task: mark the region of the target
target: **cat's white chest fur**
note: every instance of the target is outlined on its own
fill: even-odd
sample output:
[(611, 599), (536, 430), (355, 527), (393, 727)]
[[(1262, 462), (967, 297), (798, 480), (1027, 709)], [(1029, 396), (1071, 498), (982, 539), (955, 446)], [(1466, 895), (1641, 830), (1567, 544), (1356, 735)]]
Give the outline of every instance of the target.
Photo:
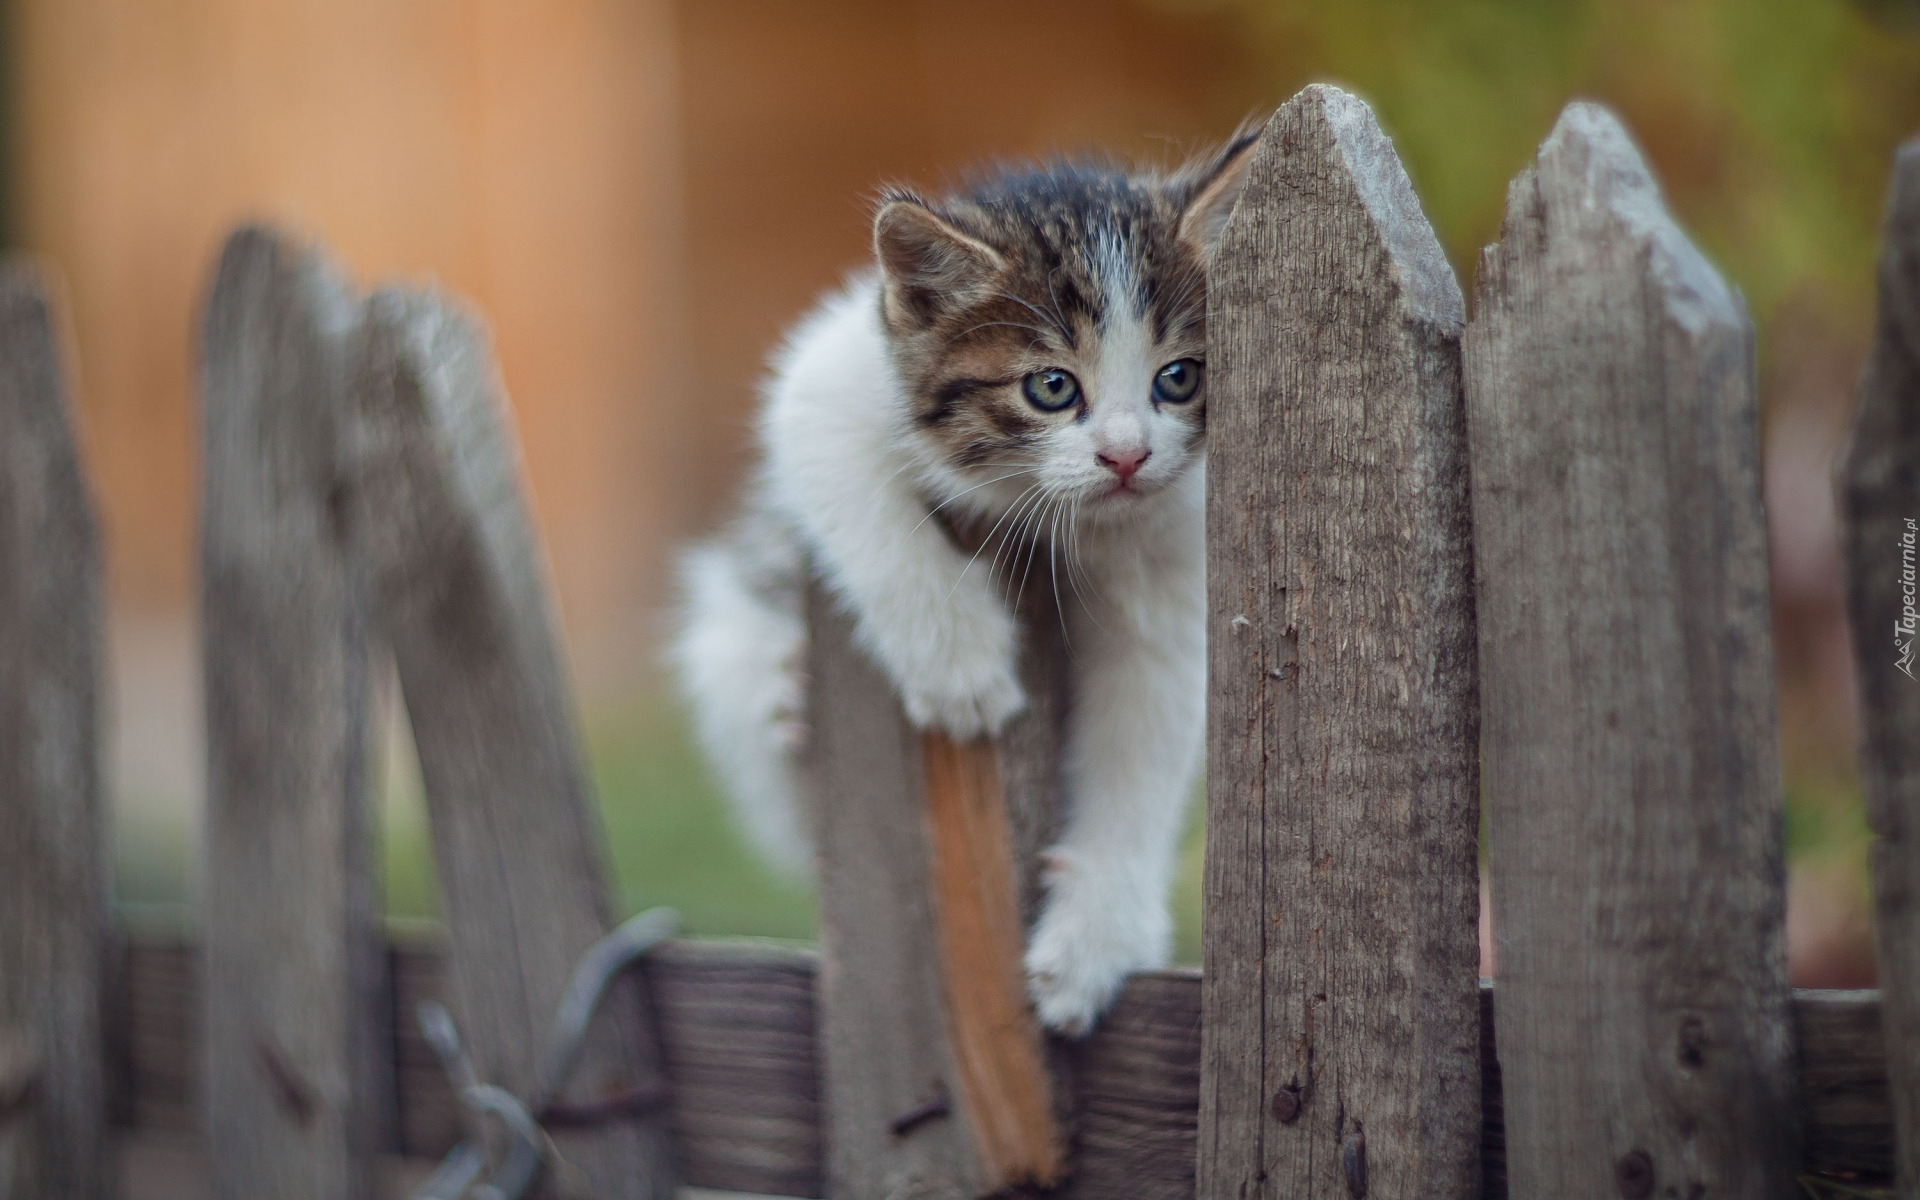
[[(776, 359), (758, 429), (762, 465), (744, 513), (724, 538), (694, 549), (685, 563), (686, 604), (675, 656), (703, 738), (748, 830), (772, 856), (798, 866), (807, 858), (792, 752), (804, 737), (800, 678), (805, 563), (853, 616), (856, 640), (895, 685), (910, 721), (965, 739), (995, 733), (1025, 708), (1017, 670), (1020, 634), (1010, 601), (1026, 586), (1054, 590), (1068, 642), (1073, 691), (1063, 764), (1067, 808), (1058, 842), (1045, 853), (1046, 899), (1025, 953), (1030, 992), (1045, 1024), (1068, 1033), (1088, 1030), (1130, 972), (1165, 965), (1171, 949), (1169, 890), (1204, 725), (1203, 232), (1218, 225), (1221, 183), (1243, 158), (1244, 145), (1203, 172), (1164, 179), (1067, 171), (1016, 176), (940, 210), (913, 197), (891, 201), (877, 218), (878, 273), (858, 279), (803, 320)], [(978, 553), (963, 552), (937, 515), (963, 515), (988, 533)]]

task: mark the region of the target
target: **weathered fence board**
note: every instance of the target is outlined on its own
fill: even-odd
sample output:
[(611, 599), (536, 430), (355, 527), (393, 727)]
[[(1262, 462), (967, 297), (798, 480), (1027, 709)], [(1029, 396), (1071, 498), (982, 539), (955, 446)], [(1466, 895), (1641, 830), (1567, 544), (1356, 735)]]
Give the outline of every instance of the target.
[(1518, 1197), (1789, 1196), (1798, 1159), (1784, 942), (1783, 824), (1750, 325), (1742, 304), (1672, 222), (1647, 169), (1616, 119), (1595, 105), (1573, 104), (1510, 191), (1501, 242), (1483, 255), (1466, 359), (1477, 568), (1490, 869), (1500, 975), (1498, 1046), (1504, 1081), (1509, 1177)]
[(1884, 1011), (1881, 994), (1871, 991), (1796, 991), (1792, 1011), (1798, 1052), (1799, 1116), (1804, 1132), (1804, 1169), (1872, 1184), (1888, 1183), (1895, 1167), (1894, 1104), (1889, 1093), (1889, 1067), (1883, 1032)]
[(1903, 1195), (1920, 1195), (1920, 683), (1916, 683), (1916, 650), (1920, 650), (1920, 599), (1916, 599), (1917, 554), (1920, 550), (1920, 139), (1898, 152), (1891, 183), (1879, 267), (1879, 312), (1874, 344), (1860, 386), (1859, 407), (1838, 482), (1844, 507), (1849, 614), (1855, 647), (1863, 738), (1861, 765), (1869, 822), (1876, 836), (1872, 852), (1875, 898), (1875, 933), (1900, 1146), (1899, 1174)]
[(1397, 158), (1364, 103), (1336, 89), (1316, 85), (1285, 104), (1268, 123), (1209, 281), (1209, 810), (1198, 1194), (1209, 1200), (1260, 1197), (1466, 1197), (1478, 1180), (1477, 815), (1475, 653), (1459, 342), (1465, 312), (1459, 290)]
[[(543, 563), (520, 492), (517, 453), (488, 342), (476, 319), (435, 295), (387, 289), (371, 297), (355, 357), (357, 414), (350, 442), (353, 541), (369, 573), (377, 626), (394, 653), (422, 770), (448, 927), (455, 1013), (484, 1078), (531, 1102), (549, 1082), (535, 1077), (558, 1003), (578, 958), (610, 927), (610, 872), (553, 625)], [(675, 1187), (665, 1112), (553, 1135), (562, 1157), (585, 1173), (596, 1196), (667, 1200)], [(660, 1064), (644, 990), (635, 971), (611, 991), (566, 1098), (611, 1096), (654, 1083)]]
[(112, 1193), (101, 1021), (102, 974), (110, 943), (103, 801), (100, 795), (98, 713), (102, 603), (99, 537), (69, 418), (61, 324), (39, 269), (18, 260), (0, 263), (0, 1196), (28, 1200), (103, 1200)]
[(247, 228), (227, 241), (205, 308), (200, 365), (203, 486), (200, 546), (207, 752), (206, 836), (207, 1103), (213, 1196), (339, 1199), (372, 1195), (377, 1118), (385, 1091), (372, 1045), (381, 1002), (381, 964), (367, 826), (368, 683), (363, 603), (340, 528), (338, 438), (346, 410), (346, 347), (360, 308), (347, 283), (317, 251), (264, 228)]
[[(779, 947), (727, 942), (678, 942), (657, 951), (649, 981), (659, 1005), (663, 1053), (674, 1086), (673, 1129), (685, 1181), (692, 1186), (798, 1196), (824, 1196), (821, 1137), (826, 1114), (817, 1061), (813, 954)], [(1187, 1200), (1194, 1195), (1195, 1141), (1199, 1088), (1201, 984), (1197, 971), (1147, 973), (1133, 978), (1095, 1032), (1066, 1051), (1078, 1101), (1073, 1194), (1110, 1200)], [(1792, 1012), (1802, 1066), (1798, 1110), (1807, 1132), (1805, 1169), (1830, 1178), (1874, 1185), (1892, 1171), (1892, 1133), (1878, 995), (1872, 992), (1797, 992)], [(178, 1132), (196, 1123), (201, 1057), (196, 1054), (199, 953), (190, 944), (142, 939), (128, 948), (122, 1007), (131, 1022), (133, 1106), (137, 1129)], [(396, 1040), (403, 1153), (438, 1157), (460, 1136), (459, 1119), (443, 1073), (408, 1021)], [(422, 999), (445, 997), (444, 966), (438, 946), (405, 943), (391, 951), (396, 1010), (407, 1012)], [(1486, 1052), (1481, 1150), (1486, 1200), (1504, 1200), (1504, 1142), (1498, 1069)], [(1495, 990), (1481, 988), (1481, 1016), (1490, 1025)]]
[(820, 875), (824, 1063), (829, 1122), (827, 1194), (838, 1200), (995, 1193), (1015, 1184), (1056, 1181), (1065, 1164), (1042, 1040), (1025, 1002), (1020, 950), (1036, 855), (1051, 826), (1061, 679), (1044, 622), (1026, 664), (1027, 683), (1036, 703), (1002, 744), (959, 745), (911, 730), (890, 684), (853, 641), (851, 622), (818, 585), (810, 590), (808, 777), (820, 860), (834, 866)]

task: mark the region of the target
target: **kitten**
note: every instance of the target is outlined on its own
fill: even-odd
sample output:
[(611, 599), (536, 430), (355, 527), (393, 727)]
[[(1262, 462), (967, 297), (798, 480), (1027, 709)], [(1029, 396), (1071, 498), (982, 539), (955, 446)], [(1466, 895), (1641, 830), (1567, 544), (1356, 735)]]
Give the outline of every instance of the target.
[[(685, 613), (675, 655), (703, 742), (756, 842), (774, 859), (801, 867), (809, 856), (792, 755), (802, 739), (803, 557), (855, 618), (856, 639), (894, 682), (911, 721), (965, 739), (996, 732), (1026, 704), (1016, 672), (1018, 629), (1006, 598), (1042, 560), (1059, 592), (1074, 671), (1063, 833), (1045, 859), (1046, 902), (1030, 936), (1025, 965), (1039, 1017), (1054, 1030), (1085, 1033), (1132, 971), (1165, 965), (1172, 941), (1168, 891), (1204, 728), (1204, 484), (1206, 260), (1237, 196), (1254, 137), (1249, 133), (1168, 177), (1082, 161), (1001, 170), (938, 202), (902, 190), (885, 194), (874, 221), (876, 266), (803, 319), (775, 359), (758, 430), (763, 462), (743, 514), (723, 539), (697, 548), (685, 559)], [(950, 539), (945, 518), (990, 529), (987, 552), (969, 557)]]

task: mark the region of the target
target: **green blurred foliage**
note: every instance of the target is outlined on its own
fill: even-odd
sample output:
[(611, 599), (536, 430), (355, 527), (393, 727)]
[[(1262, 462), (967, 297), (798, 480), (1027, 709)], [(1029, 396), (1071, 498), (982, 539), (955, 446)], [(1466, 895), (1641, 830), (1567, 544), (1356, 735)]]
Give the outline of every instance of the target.
[[(639, 702), (594, 713), (588, 722), (588, 747), (624, 914), (661, 904), (680, 909), (689, 932), (706, 936), (746, 935), (803, 939), (813, 936), (816, 915), (808, 885), (770, 869), (741, 837), (678, 711), (656, 702)], [(440, 909), (418, 772), (407, 747), (400, 746), (388, 771), (382, 812), (387, 914), (401, 919), (438, 917)]]
[(1590, 97), (1619, 111), (1651, 158), (1683, 223), (1745, 292), (1761, 326), (1794, 296), (1808, 291), (1844, 325), (1864, 328), (1870, 304), (1871, 263), (1891, 151), (1920, 129), (1920, 8), (1909, 0), (1871, 4), (1838, 0), (1468, 0), (1348, 0), (1338, 5), (1266, 0), (1150, 0), (1154, 8), (1223, 11), (1243, 25), (1249, 45), (1282, 96), (1314, 79), (1342, 83), (1368, 98), (1395, 141), (1435, 226), (1465, 282), (1481, 247), (1497, 237), (1506, 182), (1525, 164), (1567, 100)]

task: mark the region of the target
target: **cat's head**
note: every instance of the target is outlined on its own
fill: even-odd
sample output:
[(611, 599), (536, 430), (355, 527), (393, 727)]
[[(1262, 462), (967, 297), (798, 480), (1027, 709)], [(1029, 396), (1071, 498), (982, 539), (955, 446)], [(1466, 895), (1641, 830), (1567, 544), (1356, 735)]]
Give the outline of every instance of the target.
[(1256, 135), (1244, 133), (1219, 150), (1170, 175), (1133, 173), (1106, 163), (1064, 162), (1002, 171), (938, 202), (899, 190), (886, 195), (875, 219), (875, 247), (883, 278), (883, 316), (896, 367), (909, 393), (916, 441), (942, 483), (997, 508), (1037, 494), (1074, 499), (1076, 510), (1091, 517), (1129, 512), (1186, 474), (1201, 456), (1205, 423), (1206, 262), (1239, 192)]

